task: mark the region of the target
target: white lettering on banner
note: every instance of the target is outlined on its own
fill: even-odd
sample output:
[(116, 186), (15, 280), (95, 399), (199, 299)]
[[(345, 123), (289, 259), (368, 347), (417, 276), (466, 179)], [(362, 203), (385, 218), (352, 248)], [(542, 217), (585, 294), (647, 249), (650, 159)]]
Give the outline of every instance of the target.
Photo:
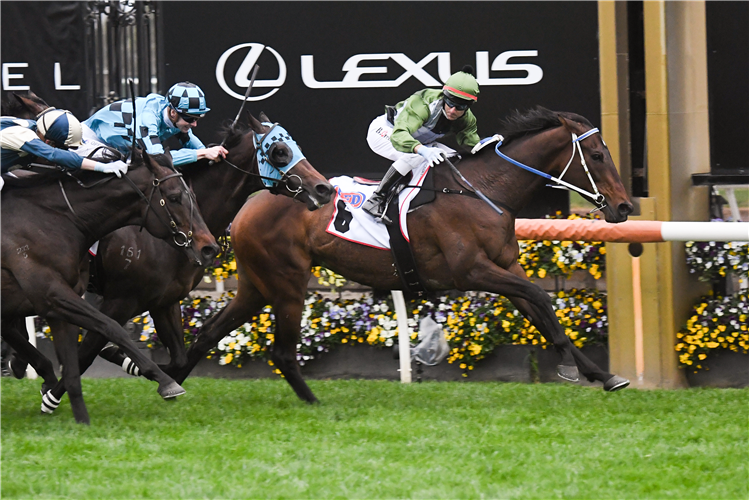
[[(357, 54), (348, 58), (342, 66), (344, 75), (342, 81), (318, 81), (315, 76), (313, 55), (301, 55), (301, 75), (303, 83), (310, 89), (397, 88), (412, 76), (427, 87), (438, 87), (452, 75), (450, 52), (432, 52), (416, 62), (403, 53), (385, 53)], [(534, 85), (543, 79), (543, 69), (535, 64), (509, 63), (510, 59), (524, 57), (538, 57), (538, 51), (533, 50), (502, 51), (489, 65), (489, 51), (476, 51), (477, 82), (482, 86), (509, 85)], [(229, 95), (242, 101), (244, 96), (227, 85), (225, 72), (227, 60), (233, 54), (241, 49), (250, 48), (234, 76), (234, 85), (245, 89), (249, 84), (249, 77), (255, 64), (266, 49), (277, 59), (279, 70), (278, 78), (274, 80), (255, 80), (254, 87), (260, 88), (274, 89), (262, 95), (248, 97), (249, 101), (259, 101), (274, 95), (285, 82), (287, 73), (284, 60), (279, 53), (272, 48), (259, 43), (243, 43), (232, 47), (225, 51), (218, 60), (216, 68), (216, 79), (223, 90)], [(381, 75), (389, 73), (386, 65), (359, 65), (365, 62), (383, 62), (392, 60), (405, 70), (397, 79), (381, 79), (361, 80), (364, 75)], [(527, 75), (521, 78), (510, 78), (490, 77), (490, 72), (500, 73), (508, 71), (525, 71)], [(439, 81), (423, 68), (436, 59)]]
[(523, 78), (489, 78), (489, 53), (486, 51), (480, 51), (476, 52), (477, 80), (480, 86), (487, 85), (531, 85), (539, 82), (543, 77), (543, 70), (539, 66), (531, 64), (508, 64), (509, 59), (515, 57), (536, 57), (539, 53), (534, 50), (528, 51), (507, 51), (500, 54), (493, 61), (491, 67), (491, 71), (527, 71), (527, 76)]
[[(406, 80), (412, 76), (416, 78), (428, 87), (441, 86), (439, 82), (422, 68), (436, 58), (438, 58), (439, 74), (443, 73), (442, 68), (447, 67), (449, 77), (449, 60), (450, 54), (446, 52), (435, 52), (428, 55), (416, 63), (403, 53), (359, 54), (352, 56), (344, 63), (342, 70), (346, 73), (342, 81), (338, 82), (332, 81), (321, 82), (316, 80), (314, 74), (314, 55), (301, 55), (301, 69), (303, 81), (307, 87), (316, 89), (329, 88), (387, 88), (398, 87)], [(360, 81), (359, 76), (366, 74), (382, 74), (387, 73), (387, 67), (377, 66), (360, 67), (359, 62), (364, 61), (385, 61), (391, 58), (406, 70), (397, 80), (374, 80)]]
[(10, 70), (14, 68), (27, 68), (29, 63), (2, 63), (2, 82), (4, 90), (8, 91), (13, 90), (30, 90), (30, 86), (26, 85), (10, 85), (10, 79), (24, 79), (24, 73), (10, 73)]
[(59, 62), (55, 62), (54, 67), (54, 72), (55, 90), (80, 90), (80, 85), (62, 85), (62, 76), (61, 65)]
[(259, 96), (251, 96), (246, 99), (249, 101), (259, 101), (267, 98), (276, 93), (285, 82), (287, 72), (285, 62), (279, 53), (271, 47), (256, 43), (246, 43), (232, 46), (222, 54), (217, 63), (216, 70), (216, 79), (222, 89), (229, 95), (239, 100), (244, 100), (244, 93), (239, 93), (235, 92), (227, 85), (225, 77), (225, 67), (227, 59), (238, 50), (249, 47), (250, 49), (234, 76), (234, 83), (245, 90), (249, 85), (250, 77), (252, 70), (263, 51), (267, 50), (276, 58), (279, 69), (279, 75), (277, 79), (273, 80), (256, 80), (253, 85), (253, 88), (274, 88), (269, 92)]

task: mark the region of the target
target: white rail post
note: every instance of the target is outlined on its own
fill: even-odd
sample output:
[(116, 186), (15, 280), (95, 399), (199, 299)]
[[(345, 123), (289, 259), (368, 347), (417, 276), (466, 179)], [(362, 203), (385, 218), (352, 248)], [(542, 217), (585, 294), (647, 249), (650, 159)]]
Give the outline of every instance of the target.
[(411, 383), (411, 366), (410, 343), (410, 337), (408, 328), (407, 315), (403, 292), (399, 290), (391, 290), (397, 318), (399, 341), (399, 354), (401, 383)]
[[(29, 342), (35, 347), (37, 347), (35, 324), (34, 322), (35, 316), (25, 317), (26, 328), (28, 333)], [(37, 374), (33, 367), (29, 364), (27, 365), (26, 374), (27, 378), (32, 379), (37, 379)]]

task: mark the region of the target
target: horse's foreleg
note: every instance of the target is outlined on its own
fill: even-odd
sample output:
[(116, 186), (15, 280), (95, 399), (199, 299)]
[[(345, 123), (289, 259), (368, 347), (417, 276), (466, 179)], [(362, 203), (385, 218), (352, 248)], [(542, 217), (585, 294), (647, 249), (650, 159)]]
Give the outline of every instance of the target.
[[(90, 419), (83, 399), (77, 349), (77, 341), (80, 329), (76, 326), (57, 319), (47, 318), (54, 341), (54, 345), (57, 356), (62, 366), (62, 381), (68, 393), (74, 417), (77, 423), (90, 424)], [(51, 413), (48, 408), (50, 403), (48, 392), (43, 397), (41, 412)], [(59, 400), (53, 403), (60, 404)]]
[[(78, 349), (79, 369), (81, 374), (85, 373), (88, 368), (93, 364), (95, 358), (103, 352), (102, 350), (107, 343), (107, 339), (99, 333), (92, 330), (88, 330), (81, 343), (78, 344)], [(107, 316), (122, 324), (127, 320), (122, 320), (123, 315), (117, 307), (112, 307), (111, 303), (105, 301), (101, 305), (101, 312)], [(59, 381), (49, 393), (51, 401), (60, 401), (66, 390), (63, 381)], [(124, 354), (120, 354), (120, 358), (125, 358), (129, 361), (129, 365), (123, 366), (123, 370), (127, 371), (125, 366), (134, 365)], [(111, 356), (102, 355), (103, 358), (111, 362), (115, 362)], [(123, 365), (122, 359), (116, 363), (119, 367)], [(119, 352), (119, 348), (113, 346), (112, 350)]]
[(186, 392), (173, 379), (160, 370), (156, 364), (140, 352), (136, 345), (132, 342), (127, 333), (116, 321), (99, 311), (93, 306), (77, 296), (73, 290), (66, 286), (53, 286), (54, 290), (47, 293), (56, 317), (91, 331), (99, 332), (109, 340), (118, 345), (141, 369), (144, 376), (150, 380), (156, 381), (159, 385), (158, 392), (165, 399), (173, 398)]
[(14, 354), (16, 358), (14, 362), (21, 366), (12, 367), (16, 376), (16, 369), (20, 373), (23, 364), (29, 363), (42, 378), (44, 382), (42, 386), (42, 393), (45, 393), (49, 388), (54, 387), (57, 383), (57, 379), (52, 362), (30, 343), (23, 324), (24, 318), (9, 320), (2, 320), (2, 338), (15, 350)]
[(579, 372), (572, 351), (573, 344), (565, 334), (555, 315), (550, 297), (541, 287), (505, 269), (501, 268), (487, 259), (482, 259), (471, 268), (464, 280), (460, 278), (459, 283), (464, 281), (465, 289), (473, 289), (486, 291), (503, 295), (512, 301), (521, 300), (531, 304), (532, 308), (526, 308), (526, 317), (554, 346), (561, 356), (561, 361), (557, 368), (559, 376), (566, 380), (576, 382), (579, 378)]
[(280, 370), (299, 398), (309, 403), (314, 403), (318, 401), (302, 376), (297, 358), (297, 345), (300, 339), (301, 331), (301, 319), (304, 303), (303, 297), (284, 297), (284, 301), (275, 300), (274, 309), (277, 328), (272, 349), (271, 358), (275, 366)]
[(195, 341), (187, 351), (187, 361), (184, 366), (165, 370), (179, 383), (183, 382), (198, 363), (224, 337), (248, 321), (265, 305), (265, 301), (258, 291), (244, 280), (240, 280), (237, 294), (224, 309), (215, 314), (205, 322), (201, 328)]
[[(629, 381), (623, 378), (610, 373), (603, 370), (586, 356), (574, 344), (570, 344), (573, 356), (578, 367), (588, 381), (592, 382), (597, 380), (604, 383), (604, 389), (608, 391), (615, 391), (623, 388), (629, 385)], [(525, 317), (529, 319), (539, 315), (536, 305), (518, 297), (509, 297), (510, 300), (521, 313)], [(527, 280), (527, 276), (521, 266), (517, 262), (507, 270), (523, 279)], [(545, 330), (539, 329), (540, 333), (548, 340), (550, 340)]]
[(160, 340), (168, 350), (170, 355), (170, 363), (163, 370), (179, 369), (187, 364), (187, 358), (184, 340), (184, 332), (182, 328), (182, 315), (179, 301), (169, 307), (150, 311), (151, 316), (154, 322), (154, 326)]

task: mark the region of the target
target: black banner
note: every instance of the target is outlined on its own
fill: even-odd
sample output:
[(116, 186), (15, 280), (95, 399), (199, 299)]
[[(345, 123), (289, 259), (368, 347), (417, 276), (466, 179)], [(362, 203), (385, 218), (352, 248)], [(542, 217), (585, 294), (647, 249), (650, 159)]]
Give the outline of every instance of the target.
[(83, 121), (88, 115), (88, 93), (91, 89), (86, 89), (85, 46), (85, 6), (83, 2), (20, 2), (3, 0), (0, 4), (2, 39), (1, 57), (2, 61), (2, 91), (24, 91), (30, 89), (54, 107), (69, 110)]
[(444, 79), (467, 63), (475, 67), (482, 92), (474, 109), (482, 137), (497, 133), (499, 120), (513, 110), (542, 105), (553, 110), (578, 112), (596, 125), (600, 122), (597, 4), (593, 2), (162, 2), (165, 78), (159, 85), (165, 90), (175, 82), (189, 80), (204, 89), (210, 111), (194, 132), (205, 142), (221, 142), (217, 130), (222, 122), (231, 121), (238, 111), (255, 62), (261, 66), (247, 108), (256, 115), (264, 110), (271, 120), (282, 123), (300, 145), (311, 163), (325, 175), (350, 174), (381, 176), (391, 163), (370, 150), (365, 139), (369, 123), (384, 111), (384, 106), (396, 103), (425, 87), (440, 88)]
[(720, 175), (731, 174), (749, 175), (749, 2), (705, 2), (706, 17), (708, 60), (708, 80), (710, 127), (711, 173)]

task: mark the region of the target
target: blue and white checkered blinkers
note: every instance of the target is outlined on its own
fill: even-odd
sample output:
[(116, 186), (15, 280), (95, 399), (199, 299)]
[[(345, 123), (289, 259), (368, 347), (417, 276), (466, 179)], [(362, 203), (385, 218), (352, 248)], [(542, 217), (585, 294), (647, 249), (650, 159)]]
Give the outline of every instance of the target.
[[(272, 128), (260, 138), (256, 133), (254, 139), (260, 175), (271, 179), (261, 179), (266, 187), (274, 187), (283, 176), (298, 163), (305, 158), (299, 147), (286, 130), (279, 125), (265, 122), (263, 125)], [(270, 161), (268, 155), (272, 145), (279, 142), (284, 143), (292, 152), (293, 156), (290, 162), (286, 165), (280, 168), (273, 165)]]

